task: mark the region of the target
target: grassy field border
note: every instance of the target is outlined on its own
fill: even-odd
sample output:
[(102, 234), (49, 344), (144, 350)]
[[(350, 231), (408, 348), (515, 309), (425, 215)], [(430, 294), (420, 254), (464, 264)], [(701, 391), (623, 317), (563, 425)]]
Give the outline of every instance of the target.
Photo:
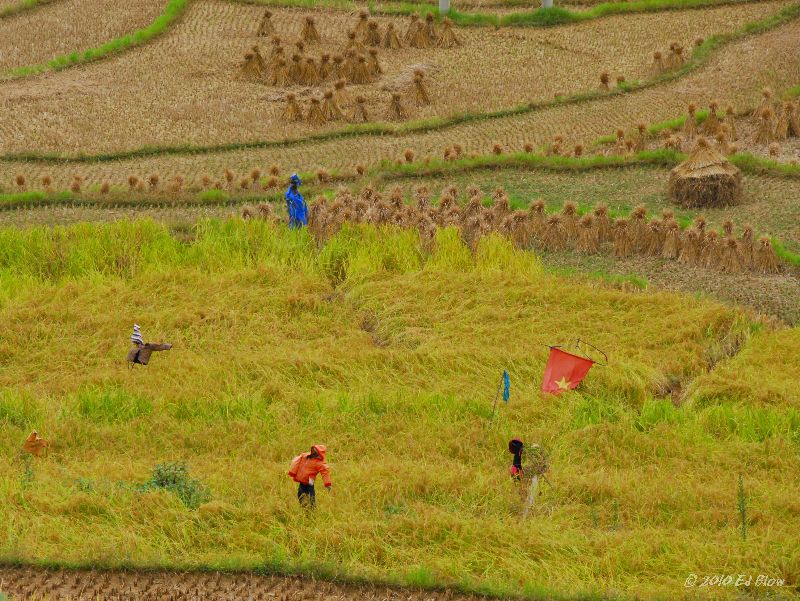
[(17, 14), (55, 2), (57, 0), (21, 0), (18, 2), (7, 6), (0, 9), (0, 19), (2, 19), (13, 16)]
[(106, 42), (99, 46), (82, 51), (59, 56), (45, 63), (15, 68), (8, 71), (0, 78), (0, 82), (22, 78), (47, 72), (57, 71), (95, 61), (145, 43), (164, 32), (182, 15), (190, 0), (167, 0), (164, 10), (152, 23), (145, 27)]
[[(700, 46), (695, 48), (689, 60), (680, 68), (644, 82), (627, 82), (609, 92), (592, 91), (557, 97), (553, 100), (525, 104), (512, 108), (491, 112), (454, 114), (449, 117), (438, 117), (395, 125), (380, 122), (361, 125), (350, 125), (338, 130), (297, 138), (228, 143), (205, 146), (184, 145), (166, 146), (146, 146), (133, 150), (108, 153), (67, 155), (51, 153), (10, 153), (0, 156), (0, 162), (32, 162), (50, 164), (91, 163), (135, 159), (155, 156), (209, 154), (314, 143), (361, 136), (402, 136), (441, 130), (465, 123), (483, 121), (536, 112), (563, 105), (578, 104), (635, 92), (679, 79), (707, 63), (714, 51), (728, 44), (751, 35), (761, 34), (800, 17), (800, 2), (788, 6), (777, 13), (746, 25), (733, 33), (709, 36)], [(190, 0), (169, 0), (184, 6)], [(296, 0), (278, 0), (292, 2)]]

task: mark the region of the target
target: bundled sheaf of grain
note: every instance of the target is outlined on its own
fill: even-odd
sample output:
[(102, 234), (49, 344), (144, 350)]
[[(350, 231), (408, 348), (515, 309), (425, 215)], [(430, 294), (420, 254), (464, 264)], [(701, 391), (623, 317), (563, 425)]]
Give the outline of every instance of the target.
[(567, 244), (567, 240), (566, 233), (563, 227), (561, 215), (556, 214), (548, 216), (541, 239), (542, 245), (546, 250), (553, 251), (561, 250), (565, 248)]
[(709, 114), (701, 126), (701, 131), (707, 135), (712, 137), (716, 135), (719, 129), (721, 122), (718, 116), (717, 112), (719, 108), (719, 104), (716, 100), (709, 103)]
[(599, 90), (606, 92), (610, 91), (609, 83), (610, 77), (607, 72), (602, 72), (600, 76), (600, 83)]
[(344, 116), (334, 97), (334, 91), (330, 89), (324, 92), (321, 110), (323, 115), (326, 120), (330, 121), (343, 119)]
[(744, 226), (739, 243), (743, 262), (746, 267), (750, 269), (754, 267), (755, 251), (754, 229), (750, 224)]
[(601, 244), (612, 239), (612, 226), (608, 212), (608, 206), (604, 203), (598, 203), (593, 210), (595, 225), (598, 231), (598, 239)]
[(756, 108), (751, 115), (751, 121), (756, 124), (760, 123), (763, 112), (768, 109), (773, 110), (772, 100), (773, 94), (771, 89), (767, 87), (762, 89), (762, 99), (760, 103)]
[(431, 47), (431, 41), (427, 34), (425, 24), (420, 20), (418, 15), (412, 15), (411, 22), (408, 30), (406, 33), (407, 38), (404, 39), (408, 46), (420, 49), (425, 49)]
[(355, 100), (354, 106), (349, 116), (349, 120), (353, 122), (360, 123), (368, 122), (369, 118), (366, 109), (366, 99), (362, 96), (357, 96)]
[[(151, 174), (148, 178), (148, 183), (151, 191), (157, 191), (158, 184), (160, 179), (158, 174)], [(76, 179), (75, 182), (79, 184), (81, 182)]]
[(791, 109), (789, 115), (789, 136), (794, 137), (800, 137), (800, 101), (791, 103)]
[(701, 240), (699, 231), (695, 228), (690, 228), (685, 232), (678, 259), (680, 263), (691, 265), (698, 265), (700, 261), (701, 251)]
[(21, 189), (24, 189), (26, 185), (26, 178), (23, 174), (19, 174), (15, 176), (14, 180), (17, 187)]
[(614, 146), (610, 153), (613, 156), (621, 156), (625, 154), (626, 150), (625, 137), (625, 133), (622, 128), (618, 128), (615, 133), (616, 133), (616, 141)]
[(632, 249), (637, 252), (645, 250), (647, 239), (647, 224), (646, 207), (640, 205), (635, 207), (631, 214), (629, 224), (629, 229), (631, 240)]
[(425, 19), (425, 33), (428, 39), (428, 43), (432, 46), (435, 45), (439, 37), (439, 33), (437, 32), (433, 14), (428, 12)]
[(686, 143), (689, 144), (694, 141), (695, 137), (697, 136), (698, 130), (696, 116), (696, 106), (694, 103), (690, 103), (687, 108), (687, 117), (682, 130), (683, 136)]
[(299, 122), (303, 120), (303, 113), (297, 101), (295, 93), (290, 93), (286, 95), (286, 105), (283, 113), (283, 117), (286, 121), (293, 122)]
[(416, 29), (421, 26), (418, 13), (411, 13), (408, 26), (403, 36), (403, 41), (406, 45), (410, 45), (413, 38), (416, 32)]
[(536, 199), (531, 205), (528, 212), (528, 228), (533, 239), (541, 241), (543, 234), (547, 216), (545, 210), (545, 202), (541, 199)]
[(738, 273), (744, 269), (744, 263), (739, 249), (738, 242), (735, 238), (728, 236), (722, 240), (721, 246), (719, 267), (723, 272), (732, 273)]
[(774, 138), (777, 140), (784, 140), (788, 138), (790, 133), (790, 120), (793, 110), (793, 104), (787, 101), (782, 104), (780, 113), (775, 123)]
[(336, 102), (340, 107), (346, 105), (349, 101), (348, 94), (346, 91), (346, 81), (343, 79), (338, 79), (334, 84), (334, 98)]
[(362, 55), (357, 55), (355, 63), (352, 72), (350, 75), (350, 82), (354, 84), (367, 84), (372, 82), (373, 78), (370, 72), (369, 66), (367, 64), (366, 58)]
[(289, 74), (289, 69), (285, 60), (283, 59), (278, 59), (274, 65), (270, 80), (271, 85), (279, 87), (286, 87), (292, 82)]
[(767, 145), (773, 141), (775, 125), (774, 124), (774, 111), (769, 107), (762, 110), (760, 114), (757, 132), (756, 132), (754, 140), (757, 144), (762, 144)]
[(574, 146), (573, 155), (574, 157), (579, 158), (583, 155), (584, 148), (583, 144), (578, 143)]
[(438, 37), (436, 45), (440, 48), (452, 48), (462, 45), (455, 33), (452, 20), (446, 17), (445, 17), (442, 24), (443, 26), (441, 31)]
[(771, 143), (768, 148), (769, 156), (772, 157), (778, 157), (780, 153), (780, 147), (778, 143)]
[(391, 97), (386, 115), (387, 120), (404, 120), (408, 118), (408, 112), (402, 104), (402, 99), (401, 94), (395, 92), (391, 94)]
[(424, 252), (429, 253), (435, 252), (436, 248), (436, 238), (437, 226), (429, 216), (425, 216), (419, 220), (417, 227), (420, 238), (421, 245)]
[(366, 48), (359, 37), (355, 31), (350, 31), (347, 36), (347, 40), (343, 50), (346, 55), (349, 50), (358, 54), (362, 54), (366, 52)]
[(646, 125), (643, 123), (638, 123), (637, 126), (637, 131), (635, 140), (634, 151), (638, 153), (643, 151), (647, 149), (647, 145), (649, 136)]
[(597, 229), (594, 226), (594, 217), (590, 214), (586, 214), (581, 219), (579, 223), (579, 232), (578, 241), (576, 247), (576, 251), (586, 254), (595, 254), (599, 252), (599, 242)]
[(419, 186), (415, 191), (415, 195), (416, 207), (419, 212), (427, 213), (431, 209), (430, 192), (426, 186)]
[(627, 219), (619, 218), (614, 222), (613, 227), (614, 255), (617, 258), (624, 258), (629, 257), (633, 249), (630, 230)]
[(286, 60), (284, 49), (280, 46), (278, 40), (278, 45), (273, 44), (269, 59), (269, 65), (274, 68), (275, 64), (280, 60)]
[(263, 15), (257, 32), (257, 36), (266, 37), (274, 35), (275, 29), (273, 24), (271, 20), (272, 14), (270, 10), (266, 10)]
[(754, 262), (756, 270), (762, 273), (772, 274), (780, 272), (780, 266), (778, 260), (770, 239), (766, 236), (759, 239), (755, 251)]
[(254, 46), (251, 52), (245, 53), (245, 59), (240, 69), (241, 76), (248, 80), (260, 82), (265, 80), (268, 72), (267, 64), (261, 55), (257, 46)]
[(301, 39), (307, 43), (317, 43), (321, 41), (321, 37), (316, 27), (314, 16), (306, 16), (303, 28), (301, 32)]
[(353, 31), (360, 39), (364, 39), (367, 34), (369, 26), (370, 16), (370, 12), (366, 9), (360, 9), (357, 20)]
[(431, 102), (428, 92), (424, 83), (424, 72), (421, 70), (415, 70), (413, 80), (413, 96), (416, 106), (420, 107), (429, 105)]
[(301, 73), (301, 84), (309, 86), (317, 86), (320, 82), (320, 75), (315, 60), (311, 57), (307, 57)]
[(331, 56), (327, 53), (323, 53), (320, 58), (319, 71), (319, 76), (322, 81), (326, 80), (332, 75), (333, 71), (333, 67), (331, 63)]
[[(46, 190), (46, 191), (50, 191), (51, 190), (52, 182), (52, 178), (46, 175), (41, 178), (41, 182), (42, 188)], [(132, 188), (135, 186), (131, 186)]]
[(665, 234), (662, 222), (657, 219), (652, 219), (647, 227), (647, 242), (644, 251), (646, 255), (657, 257), (661, 256), (663, 249)]
[(740, 201), (742, 194), (741, 172), (722, 155), (712, 148), (705, 138), (700, 137), (688, 158), (670, 171), (669, 193), (675, 202), (685, 207), (720, 207), (736, 204)]
[(719, 241), (719, 236), (717, 232), (713, 230), (706, 232), (701, 254), (700, 264), (707, 268), (715, 269), (719, 267), (720, 254)]
[(324, 113), (322, 112), (320, 100), (317, 98), (311, 98), (307, 115), (305, 120), (314, 125), (321, 125), (325, 123), (326, 119)]
[(729, 105), (726, 107), (726, 111), (724, 123), (728, 128), (728, 135), (730, 140), (734, 141), (738, 138), (738, 134), (736, 129), (735, 120), (735, 112), (733, 106)]
[(680, 44), (674, 42), (670, 44), (670, 52), (666, 60), (666, 67), (670, 70), (676, 69), (682, 66), (685, 62), (684, 49)]
[(665, 231), (664, 240), (661, 257), (673, 260), (677, 259), (680, 253), (682, 244), (680, 226), (674, 218), (665, 224)]
[(378, 50), (375, 48), (370, 48), (368, 52), (368, 67), (371, 77), (375, 79), (384, 72), (379, 62), (378, 57)]
[(346, 76), (344, 66), (344, 57), (340, 54), (335, 54), (332, 58), (331, 76), (336, 79), (346, 80)]
[(378, 22), (373, 20), (369, 20), (366, 33), (364, 37), (364, 43), (369, 46), (377, 47), (381, 45), (381, 36)]
[(564, 203), (561, 213), (561, 223), (567, 237), (568, 242), (573, 243), (577, 242), (578, 238), (578, 222), (577, 205), (573, 202), (569, 201)]
[(303, 75), (304, 63), (302, 59), (301, 55), (296, 53), (292, 55), (288, 73), (290, 80), (296, 83), (301, 84), (303, 79)]
[(530, 248), (531, 242), (531, 234), (527, 222), (527, 213), (522, 210), (516, 210), (510, 215), (506, 217), (506, 229), (509, 233), (510, 238), (515, 248), (522, 250)]
[(395, 28), (394, 23), (389, 22), (381, 43), (381, 46), (386, 49), (397, 50), (402, 49), (403, 45), (399, 37)]
[(650, 67), (649, 73), (651, 77), (656, 77), (663, 73), (666, 69), (666, 68), (661, 51), (655, 51), (653, 54), (653, 61)]

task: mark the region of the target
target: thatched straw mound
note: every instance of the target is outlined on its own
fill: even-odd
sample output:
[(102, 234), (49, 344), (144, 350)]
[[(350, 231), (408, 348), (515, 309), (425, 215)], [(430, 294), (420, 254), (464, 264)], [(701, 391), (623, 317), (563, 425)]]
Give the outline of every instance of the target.
[(687, 159), (671, 170), (669, 182), (669, 193), (676, 203), (684, 207), (721, 207), (736, 204), (740, 201), (742, 194), (741, 172), (722, 155), (710, 146), (707, 140), (701, 136)]

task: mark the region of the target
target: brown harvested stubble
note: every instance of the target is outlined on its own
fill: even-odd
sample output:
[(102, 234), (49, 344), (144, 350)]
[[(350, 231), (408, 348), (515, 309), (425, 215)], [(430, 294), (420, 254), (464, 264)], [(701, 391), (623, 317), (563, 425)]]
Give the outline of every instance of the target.
[[(285, 123), (280, 101), (264, 101), (264, 87), (232, 76), (244, 50), (266, 38), (256, 36), (263, 8), (197, 0), (168, 34), (113, 58), (77, 70), (69, 69), (34, 81), (0, 85), (0, 104), (25, 96), (25, 104), (16, 103), (13, 119), (0, 111), (0, 135), (7, 139), (6, 151), (91, 152), (120, 150), (146, 146), (196, 144), (206, 145), (256, 139), (281, 139), (342, 127), (331, 123), (321, 126)], [(669, 40), (681, 35), (690, 39), (698, 33), (728, 31), (780, 8), (785, 1), (696, 11), (615, 17), (554, 29), (518, 28), (458, 28), (461, 47), (381, 51), (382, 81), (389, 82), (408, 76), (409, 71), (421, 63), (435, 63), (439, 70), (426, 78), (438, 102), (414, 113), (415, 120), (455, 113), (505, 109), (525, 102), (551, 100), (555, 94), (585, 91), (595, 87), (594, 81), (601, 67), (637, 78), (647, 70), (647, 63), (630, 49), (650, 46), (654, 36)], [(271, 20), (289, 50), (284, 57), (288, 64), (294, 51), (290, 44), (300, 33), (304, 16), (314, 14), (322, 40), (316, 50), (341, 48), (341, 38), (352, 24), (352, 18), (343, 13), (322, 10), (306, 11), (275, 9)], [(380, 85), (371, 85), (355, 91), (367, 98), (369, 111), (380, 115), (383, 103)], [(45, 114), (59, 114), (58, 130), (43, 138), (41, 132), (52, 127), (41, 117)], [(557, 60), (560, 69), (531, 70), (532, 61), (543, 65)], [(379, 17), (382, 29), (390, 20), (402, 28), (406, 18)], [(503, 79), (503, 86), (494, 86), (492, 94), (485, 94), (485, 82)], [(274, 87), (278, 100), (287, 90)], [(202, 55), (203, 62), (185, 59)], [(340, 102), (342, 110), (353, 108)]]

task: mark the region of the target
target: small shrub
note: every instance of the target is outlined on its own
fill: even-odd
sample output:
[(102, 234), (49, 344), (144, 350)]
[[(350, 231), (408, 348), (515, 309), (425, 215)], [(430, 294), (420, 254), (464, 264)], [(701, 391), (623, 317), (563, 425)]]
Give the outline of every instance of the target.
[(190, 478), (187, 465), (181, 463), (164, 463), (155, 465), (151, 478), (139, 487), (139, 492), (145, 492), (153, 490), (164, 490), (174, 493), (188, 509), (196, 509), (201, 505), (210, 501), (211, 497), (209, 489), (199, 480)]

